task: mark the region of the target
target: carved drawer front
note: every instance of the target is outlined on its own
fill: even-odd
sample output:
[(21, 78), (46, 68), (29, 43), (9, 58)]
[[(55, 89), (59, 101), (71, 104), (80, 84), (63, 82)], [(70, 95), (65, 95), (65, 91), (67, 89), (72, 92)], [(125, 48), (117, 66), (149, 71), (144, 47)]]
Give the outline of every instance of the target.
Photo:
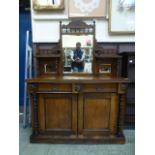
[(51, 84), (39, 84), (39, 89), (38, 87), (39, 91), (44, 91), (59, 92), (71, 92), (72, 90), (72, 85), (70, 84), (53, 84), (49, 83)]
[(117, 84), (84, 84), (82, 89), (84, 93), (85, 92), (116, 92), (117, 90)]

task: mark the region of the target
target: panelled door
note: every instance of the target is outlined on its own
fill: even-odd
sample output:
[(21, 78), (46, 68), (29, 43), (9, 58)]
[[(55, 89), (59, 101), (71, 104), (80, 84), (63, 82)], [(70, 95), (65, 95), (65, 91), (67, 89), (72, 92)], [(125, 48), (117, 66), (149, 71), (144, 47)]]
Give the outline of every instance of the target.
[(55, 135), (75, 135), (92, 136), (113, 135), (115, 134), (117, 130), (118, 110), (118, 97), (116, 93), (101, 93), (97, 92), (99, 93), (92, 93), (70, 94), (58, 94), (54, 93), (44, 94), (39, 94), (38, 97), (39, 101), (38, 108), (39, 124), (39, 128), (41, 133), (49, 133)]
[(55, 135), (73, 135), (77, 134), (77, 95), (71, 94), (67, 94), (69, 93), (64, 94), (58, 93), (59, 94), (53, 93), (48, 93), (50, 94), (44, 93), (46, 94), (39, 94), (39, 103), (38, 107), (39, 121), (39, 128), (41, 133), (48, 133)]
[(112, 135), (116, 133), (117, 126), (118, 108), (118, 97), (116, 93), (85, 93), (79, 95), (78, 104), (78, 132), (80, 135), (89, 136), (97, 136)]

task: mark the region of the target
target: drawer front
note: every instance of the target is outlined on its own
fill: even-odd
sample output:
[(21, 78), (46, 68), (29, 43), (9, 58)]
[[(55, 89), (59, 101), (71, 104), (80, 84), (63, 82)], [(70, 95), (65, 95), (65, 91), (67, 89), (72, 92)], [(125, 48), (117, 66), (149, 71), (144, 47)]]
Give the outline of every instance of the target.
[(117, 84), (84, 84), (82, 87), (82, 91), (85, 92), (116, 92), (117, 90)]
[[(75, 93), (82, 92), (117, 92), (117, 84), (74, 84), (73, 87), (73, 92), (77, 92)], [(50, 84), (46, 83), (48, 84), (39, 84), (38, 89), (40, 91), (44, 91), (59, 92), (72, 92), (72, 84)]]
[(45, 91), (60, 92), (71, 92), (72, 90), (72, 85), (70, 84), (39, 84), (38, 89), (40, 91)]

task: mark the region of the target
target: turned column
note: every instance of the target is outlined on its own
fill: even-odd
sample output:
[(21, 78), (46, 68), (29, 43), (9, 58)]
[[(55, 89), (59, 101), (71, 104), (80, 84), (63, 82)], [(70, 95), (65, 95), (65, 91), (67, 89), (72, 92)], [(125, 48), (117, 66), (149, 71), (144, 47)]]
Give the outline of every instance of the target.
[(33, 112), (33, 122), (34, 120), (33, 124), (34, 132), (33, 130), (34, 135), (38, 135), (39, 133), (39, 128), (38, 113), (38, 105), (37, 96), (36, 89), (37, 91), (37, 86), (34, 84), (29, 84), (28, 87), (30, 95), (31, 101), (31, 102), (33, 109), (32, 108)]
[(123, 132), (124, 122), (125, 111), (126, 97), (127, 84), (119, 84), (118, 90), (119, 98), (119, 106), (118, 121), (118, 136), (121, 136), (119, 137), (123, 136)]
[(123, 132), (124, 122), (125, 108), (125, 103), (126, 97), (125, 99), (125, 94), (120, 94), (119, 97), (119, 116), (118, 120), (119, 118), (118, 123), (118, 136), (123, 136)]

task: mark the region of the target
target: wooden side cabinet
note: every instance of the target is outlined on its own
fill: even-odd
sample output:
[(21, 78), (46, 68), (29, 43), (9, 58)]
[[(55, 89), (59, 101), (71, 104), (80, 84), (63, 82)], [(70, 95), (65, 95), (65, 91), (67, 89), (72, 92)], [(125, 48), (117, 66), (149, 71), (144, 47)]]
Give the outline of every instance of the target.
[[(74, 20), (67, 24), (67, 25), (60, 21), (60, 40), (56, 43), (37, 43), (33, 44), (34, 54), (33, 58), (34, 66), (34, 78), (26, 80), (28, 85), (28, 89), (31, 99), (32, 123), (32, 134), (30, 138), (30, 142), (35, 143), (110, 143), (117, 143), (121, 144), (125, 143), (125, 138), (123, 134), (123, 128), (125, 109), (126, 94), (128, 79), (121, 77), (120, 72), (122, 57), (118, 54), (118, 50), (115, 48), (107, 48), (98, 44), (95, 37), (96, 33), (96, 29), (95, 20), (92, 24), (88, 24), (80, 20)], [(65, 68), (64, 64), (66, 59), (64, 50), (64, 43), (65, 35), (76, 36), (91, 36), (91, 45), (89, 42), (87, 46), (92, 52), (88, 62), (88, 54), (83, 61), (85, 65), (89, 65), (89, 69), (92, 72), (73, 72)], [(79, 63), (79, 55), (78, 60), (76, 63)], [(90, 39), (86, 39), (86, 41)]]
[[(31, 98), (32, 122), (32, 128), (33, 132), (30, 138), (30, 142), (47, 143), (124, 143), (125, 139), (123, 133), (123, 124), (124, 118), (126, 85), (121, 82), (122, 80), (116, 80), (116, 82), (108, 80), (107, 79), (102, 81), (95, 79), (97, 80), (89, 80), (66, 80), (60, 81), (54, 80), (46, 81), (28, 80), (28, 90), (30, 94)], [(127, 81), (123, 80), (126, 84)]]

